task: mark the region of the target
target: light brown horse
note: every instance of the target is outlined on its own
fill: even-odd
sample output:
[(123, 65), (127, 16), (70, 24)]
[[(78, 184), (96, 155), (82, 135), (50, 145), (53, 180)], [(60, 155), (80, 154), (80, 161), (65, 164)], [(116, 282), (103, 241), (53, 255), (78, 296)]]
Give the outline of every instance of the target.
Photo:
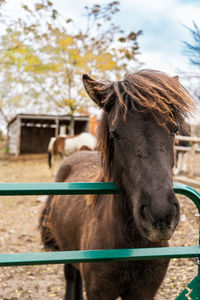
[(58, 154), (62, 159), (64, 156), (68, 156), (73, 153), (80, 150), (91, 150), (89, 151), (95, 150), (96, 145), (96, 141), (95, 137), (91, 134), (86, 132), (83, 132), (78, 135), (70, 136), (62, 136), (52, 137), (50, 140), (48, 147), (48, 160), (49, 168), (53, 168), (55, 160), (55, 158)]
[[(60, 168), (57, 175), (56, 181), (94, 181), (98, 174), (100, 181), (114, 181), (119, 190), (119, 195), (100, 195), (92, 197), (80, 196), (49, 196), (40, 220), (42, 239), (47, 248), (61, 250), (115, 249), (126, 248), (163, 247), (167, 245), (179, 221), (180, 210), (178, 201), (173, 191), (172, 172), (174, 161), (174, 134), (182, 125), (183, 119), (193, 108), (193, 102), (189, 94), (177, 80), (157, 71), (145, 70), (132, 74), (127, 74), (122, 81), (110, 82), (98, 82), (84, 74), (83, 81), (89, 95), (103, 111), (99, 125), (97, 138), (101, 164), (97, 153), (87, 152), (77, 153), (69, 157)], [(150, 261), (114, 262), (98, 263), (72, 264), (65, 265), (65, 275), (67, 282), (67, 287), (65, 296), (67, 300), (83, 299), (81, 285), (83, 281), (88, 300), (113, 300), (120, 296), (124, 300), (152, 300), (156, 293), (165, 275), (169, 260), (153, 260)]]

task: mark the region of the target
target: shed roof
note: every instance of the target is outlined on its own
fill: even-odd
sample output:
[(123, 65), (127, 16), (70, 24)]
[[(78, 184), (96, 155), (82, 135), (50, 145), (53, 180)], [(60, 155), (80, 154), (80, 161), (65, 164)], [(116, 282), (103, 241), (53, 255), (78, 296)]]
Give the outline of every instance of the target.
[[(30, 122), (35, 123), (33, 122), (50, 123), (55, 123), (56, 120), (63, 121), (70, 121), (71, 117), (70, 115), (54, 115), (36, 114), (17, 114), (16, 116), (9, 121), (9, 125), (13, 123), (16, 119), (22, 120), (24, 122)], [(89, 116), (85, 115), (77, 115), (79, 116), (74, 116), (74, 119), (78, 121), (87, 121), (89, 120)]]

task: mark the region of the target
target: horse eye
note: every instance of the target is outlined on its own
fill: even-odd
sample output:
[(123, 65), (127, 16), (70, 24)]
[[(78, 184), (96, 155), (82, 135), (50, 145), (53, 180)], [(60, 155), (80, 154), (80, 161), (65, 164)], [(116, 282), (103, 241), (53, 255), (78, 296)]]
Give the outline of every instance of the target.
[(119, 133), (116, 132), (116, 130), (110, 130), (109, 133), (110, 133), (110, 137), (114, 139), (120, 139), (120, 137)]

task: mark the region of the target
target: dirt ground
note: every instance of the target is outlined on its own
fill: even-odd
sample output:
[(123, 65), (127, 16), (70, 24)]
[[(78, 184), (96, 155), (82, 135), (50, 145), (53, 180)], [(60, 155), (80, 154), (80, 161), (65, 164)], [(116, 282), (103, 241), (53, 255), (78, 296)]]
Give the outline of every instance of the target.
[[(0, 202), (0, 253), (29, 252), (41, 252), (43, 248), (40, 241), (40, 235), (38, 229), (38, 221), (43, 204), (40, 197), (36, 196), (31, 196), (15, 197), (1, 197)], [(64, 292), (63, 265), (46, 265), (42, 266), (7, 267), (1, 268), (0, 277), (0, 300), (31, 299), (49, 300), (52, 299), (56, 300), (63, 299)], [(46, 155), (25, 155), (18, 158), (0, 155), (0, 182), (49, 182), (53, 181), (52, 177), (47, 165), (47, 159)], [(197, 266), (192, 259), (172, 259), (165, 279), (155, 299), (158, 300), (170, 300), (175, 299), (179, 292), (185, 288), (186, 286), (197, 273)], [(181, 204), (181, 220), (178, 228), (170, 242), (171, 246), (185, 246), (197, 244), (198, 232), (198, 223), (197, 210), (192, 201), (182, 196), (178, 196)]]

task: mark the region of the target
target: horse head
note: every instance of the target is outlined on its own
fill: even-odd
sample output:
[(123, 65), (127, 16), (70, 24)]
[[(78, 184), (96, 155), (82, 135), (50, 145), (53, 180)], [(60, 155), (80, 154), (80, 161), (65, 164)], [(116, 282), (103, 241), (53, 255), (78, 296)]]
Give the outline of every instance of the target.
[(186, 115), (192, 110), (194, 105), (189, 94), (177, 80), (157, 71), (144, 70), (133, 74), (126, 75), (123, 81), (107, 82), (95, 81), (87, 75), (83, 76), (84, 87), (91, 98), (103, 111), (99, 125), (97, 140), (98, 145), (101, 155), (105, 179), (114, 181), (118, 187), (121, 197), (129, 203), (129, 208), (132, 213), (133, 218), (139, 231), (144, 238), (152, 242), (164, 241), (170, 239), (179, 221), (180, 209), (178, 201), (173, 190), (173, 181), (172, 170), (174, 163), (174, 134), (181, 126)]

